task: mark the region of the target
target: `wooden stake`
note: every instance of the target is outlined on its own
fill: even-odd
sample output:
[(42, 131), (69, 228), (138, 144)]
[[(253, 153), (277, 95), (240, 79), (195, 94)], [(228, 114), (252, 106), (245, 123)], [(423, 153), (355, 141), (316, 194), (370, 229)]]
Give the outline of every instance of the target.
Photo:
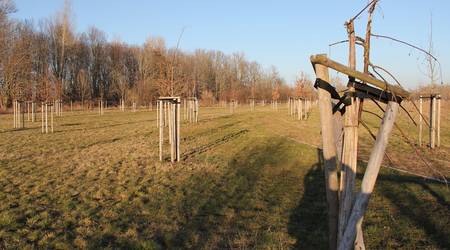
[(44, 104), (45, 103), (41, 102), (41, 125), (42, 131), (40, 132), (44, 133), (45, 132), (44, 119)]
[(422, 133), (423, 127), (422, 122), (423, 110), (422, 112), (423, 108), (423, 100), (421, 95), (419, 98), (419, 146), (422, 146)]
[(32, 122), (35, 122), (36, 120), (36, 103), (34, 102), (32, 102)]
[(432, 150), (435, 146), (435, 134), (436, 116), (436, 100), (434, 95), (432, 95), (430, 99), (430, 147)]
[(179, 100), (178, 99), (176, 106), (177, 113), (176, 126), (176, 143), (177, 151), (176, 149), (177, 155), (177, 161), (180, 161), (180, 118), (181, 118), (180, 114), (181, 104)]
[(158, 128), (159, 124), (159, 118), (160, 120), (159, 113), (160, 108), (159, 104), (159, 101), (157, 101), (156, 112), (156, 125)]
[(51, 133), (55, 132), (54, 131), (53, 118), (54, 108), (56, 108), (52, 105), (50, 108), (51, 112)]
[(175, 104), (169, 103), (169, 141), (170, 145), (171, 161), (173, 163), (175, 159), (175, 145), (176, 143), (174, 141), (174, 119), (174, 112), (173, 105)]
[[(358, 131), (359, 119), (359, 98), (351, 97), (351, 104), (347, 106), (344, 118), (344, 137), (341, 164), (340, 187), (339, 225), (338, 228), (338, 242), (340, 242), (347, 224), (354, 198), (353, 195), (357, 164)], [(356, 53), (355, 49), (356, 39), (353, 22), (349, 22), (347, 25), (347, 30), (349, 37), (349, 68), (354, 70), (356, 67)], [(348, 92), (355, 92), (354, 88), (350, 87)]]
[(27, 101), (26, 103), (27, 111), (27, 121), (30, 121), (30, 112), (31, 114), (30, 107), (30, 102)]
[[(324, 167), (326, 187), (326, 193), (328, 209), (329, 246), (329, 249), (336, 249), (337, 243), (338, 210), (339, 206), (338, 201), (338, 193), (339, 189), (338, 180), (337, 161), (336, 148), (333, 121), (331, 97), (330, 93), (323, 89), (318, 88), (318, 101), (320, 114), (322, 141), (322, 150), (324, 162)], [(329, 77), (328, 68), (318, 64), (314, 65), (316, 74), (318, 78), (329, 83)]]
[(159, 103), (159, 118), (160, 116), (159, 123), (159, 156), (161, 162), (163, 159), (163, 132), (164, 126), (163, 122), (164, 120), (163, 103), (162, 101), (158, 101)]
[(48, 105), (49, 104), (45, 103), (45, 132), (48, 133)]
[(436, 134), (437, 138), (436, 145), (438, 147), (440, 147), (440, 131), (441, 109), (441, 97), (439, 94), (436, 99), (437, 101), (437, 119)]

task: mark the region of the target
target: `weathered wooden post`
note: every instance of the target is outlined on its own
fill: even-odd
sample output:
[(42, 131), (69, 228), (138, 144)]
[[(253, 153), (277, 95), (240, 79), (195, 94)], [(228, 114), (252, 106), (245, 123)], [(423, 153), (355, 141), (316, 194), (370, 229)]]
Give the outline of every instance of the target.
[(436, 131), (435, 127), (436, 125), (436, 97), (434, 94), (430, 96), (430, 148), (433, 149), (434, 149), (435, 145), (435, 141)]
[(163, 123), (164, 119), (163, 117), (164, 115), (163, 108), (164, 110), (163, 105), (164, 105), (162, 100), (158, 100), (159, 106), (159, 143), (159, 157), (161, 162), (163, 159), (163, 135), (164, 125)]
[(197, 98), (195, 96), (195, 123), (198, 123), (199, 111), (199, 102)]
[[(172, 117), (173, 119), (172, 112), (172, 105), (171, 103), (167, 103), (168, 115), (168, 121), (169, 139), (169, 144), (172, 145), (173, 133), (173, 129), (172, 131), (173, 125)], [(171, 148), (171, 157), (173, 154), (173, 147), (169, 147)]]
[(12, 104), (13, 110), (13, 128), (16, 128), (17, 125), (16, 120), (17, 117), (16, 112), (16, 108), (17, 108), (16, 104), (16, 100), (13, 100)]
[(45, 106), (45, 133), (48, 133), (48, 105), (46, 101)]
[(44, 133), (45, 131), (44, 116), (44, 102), (41, 102), (41, 129), (42, 127), (41, 132)]
[(23, 106), (25, 106), (23, 102), (22, 102), (18, 105), (20, 105), (19, 108), (21, 115), (20, 129), (21, 128), (25, 128), (25, 122), (24, 109), (25, 107)]
[(303, 103), (303, 99), (301, 98), (299, 98), (298, 101), (299, 106), (298, 109), (298, 120), (303, 120), (304, 116), (303, 115), (303, 107), (304, 107)]
[[(337, 248), (338, 218), (339, 204), (338, 200), (339, 186), (336, 148), (333, 121), (331, 94), (323, 88), (317, 87), (318, 95), (318, 102), (320, 115), (322, 140), (322, 151), (324, 163), (324, 167), (326, 188), (326, 195), (328, 210), (329, 249), (333, 250)], [(319, 64), (313, 64), (316, 73), (317, 79), (327, 83), (329, 82), (329, 75), (328, 68)], [(311, 62), (313, 59), (311, 56)]]
[(60, 112), (59, 114), (60, 118), (63, 114), (63, 102), (64, 101), (60, 100), (59, 112)]
[(437, 112), (436, 119), (437, 117), (436, 134), (437, 138), (436, 142), (436, 146), (439, 147), (440, 147), (440, 130), (441, 112), (441, 95), (437, 95), (436, 97), (437, 105)]
[(31, 112), (30, 108), (31, 110), (30, 103), (29, 101), (26, 102), (27, 114), (27, 120), (29, 123), (30, 120), (30, 116)]
[(156, 125), (158, 128), (159, 124), (159, 119), (160, 119), (159, 115), (160, 111), (158, 110), (160, 110), (160, 106), (158, 105), (160, 105), (158, 100), (157, 99), (156, 106)]
[(53, 122), (54, 118), (53, 119), (54, 115), (54, 107), (55, 109), (54, 105), (51, 105), (50, 109), (51, 113), (51, 133), (55, 132), (54, 131), (54, 127), (53, 123), (54, 124)]
[(422, 123), (423, 111), (423, 100), (421, 95), (419, 98), (419, 146), (422, 146), (422, 131), (423, 127)]
[[(160, 128), (159, 155), (160, 161), (164, 160), (163, 159), (163, 147), (164, 139), (163, 132), (164, 128), (163, 121), (164, 120), (163, 116), (167, 116), (169, 131), (169, 142), (170, 148), (171, 162), (180, 161), (180, 130), (181, 108), (181, 99), (178, 97), (160, 97), (158, 100), (160, 109), (159, 110), (159, 130)], [(166, 106), (167, 114), (160, 108), (163, 107)]]
[(100, 112), (101, 110), (100, 114), (103, 115), (104, 113), (104, 103), (103, 99), (101, 99), (100, 104)]
[(33, 100), (32, 105), (32, 111), (31, 109), (32, 113), (32, 122), (34, 123), (36, 120), (36, 104)]
[(168, 103), (164, 102), (164, 126), (167, 127), (169, 122), (168, 121), (168, 115), (169, 117), (168, 108)]
[[(180, 132), (181, 114), (180, 116), (181, 110), (181, 101), (179, 97), (176, 101), (176, 119), (175, 123), (176, 127), (176, 160), (179, 161), (180, 161)], [(197, 114), (198, 116), (198, 111)], [(198, 107), (197, 108), (198, 110)], [(198, 118), (197, 119), (198, 121)]]

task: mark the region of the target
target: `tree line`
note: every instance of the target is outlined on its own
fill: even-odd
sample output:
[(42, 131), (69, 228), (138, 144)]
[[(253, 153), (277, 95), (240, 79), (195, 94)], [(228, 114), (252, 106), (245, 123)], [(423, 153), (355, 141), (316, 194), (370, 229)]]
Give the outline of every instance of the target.
[(33, 101), (37, 102), (58, 100), (78, 102), (83, 104), (99, 100), (106, 100), (111, 103), (119, 103), (121, 99), (127, 103), (136, 102), (139, 106), (154, 101), (160, 96), (180, 96), (185, 97), (194, 96), (210, 103), (234, 100), (245, 102), (250, 98), (269, 100), (285, 99), (290, 95), (310, 85), (310, 80), (302, 74), (295, 88), (289, 86), (273, 66), (266, 70), (256, 62), (247, 60), (243, 53), (235, 53), (228, 55), (220, 51), (210, 51), (199, 49), (191, 53), (183, 52), (176, 48), (167, 48), (164, 39), (156, 37), (149, 37), (142, 46), (129, 45), (118, 40), (109, 41), (105, 32), (93, 27), (82, 33), (76, 33), (73, 27), (70, 6), (66, 1), (64, 9), (51, 18), (40, 20), (37, 24), (27, 20), (13, 20), (9, 15), (17, 10), (12, 0), (0, 0), (0, 110), (10, 106), (14, 100)]

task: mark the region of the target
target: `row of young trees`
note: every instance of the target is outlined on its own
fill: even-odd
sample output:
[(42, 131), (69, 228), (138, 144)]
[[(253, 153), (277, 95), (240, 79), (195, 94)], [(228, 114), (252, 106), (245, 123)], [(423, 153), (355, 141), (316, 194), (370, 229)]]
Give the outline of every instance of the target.
[(106, 34), (94, 27), (80, 34), (74, 33), (70, 7), (70, 3), (66, 2), (64, 9), (54, 17), (41, 21), (37, 24), (27, 21), (13, 20), (8, 16), (16, 10), (13, 0), (0, 0), (0, 109), (9, 107), (14, 100), (50, 101), (58, 99), (83, 103), (101, 99), (116, 103), (121, 100), (142, 104), (152, 102), (159, 96), (175, 95), (180, 96), (196, 96), (208, 102), (224, 101), (234, 99), (244, 102), (250, 97), (258, 99), (273, 100), (283, 99), (311, 83), (303, 74), (298, 81), (297, 90), (290, 88), (280, 76), (276, 68), (264, 69), (259, 63), (248, 61), (242, 53), (227, 55), (219, 51), (196, 50), (192, 53), (181, 52), (176, 48), (166, 48), (163, 38), (150, 38), (141, 46), (132, 46), (116, 40), (108, 41)]

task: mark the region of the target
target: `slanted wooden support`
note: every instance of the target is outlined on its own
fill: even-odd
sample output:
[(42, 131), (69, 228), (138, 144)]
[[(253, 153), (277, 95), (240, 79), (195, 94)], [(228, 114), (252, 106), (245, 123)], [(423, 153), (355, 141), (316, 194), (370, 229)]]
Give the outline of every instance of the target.
[[(318, 88), (318, 102), (320, 114), (322, 141), (322, 150), (324, 162), (324, 167), (326, 187), (326, 195), (328, 210), (329, 249), (335, 250), (337, 245), (338, 213), (339, 205), (338, 200), (339, 184), (338, 179), (337, 158), (334, 129), (331, 98), (331, 94), (324, 89)], [(329, 77), (328, 68), (319, 64), (315, 64), (314, 67), (317, 78), (318, 78), (329, 83)]]
[(356, 235), (356, 225), (363, 217), (368, 205), (370, 197), (373, 191), (388, 142), (388, 139), (391, 132), (398, 112), (399, 104), (395, 102), (389, 102), (386, 108), (382, 123), (377, 135), (374, 147), (371, 153), (367, 167), (362, 181), (360, 194), (358, 193), (352, 209), (350, 217), (346, 226), (344, 234), (337, 249), (344, 250), (352, 249)]

